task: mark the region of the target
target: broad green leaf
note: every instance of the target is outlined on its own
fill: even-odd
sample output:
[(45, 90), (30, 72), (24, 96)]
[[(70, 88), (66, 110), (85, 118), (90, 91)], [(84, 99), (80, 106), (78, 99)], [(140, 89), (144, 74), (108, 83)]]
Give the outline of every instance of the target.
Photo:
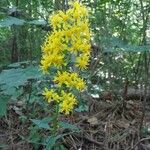
[(0, 20), (0, 27), (9, 27), (13, 25), (24, 25), (26, 22), (26, 24), (41, 25), (45, 25), (48, 23), (44, 20), (43, 20), (38, 19), (40, 20), (27, 21), (23, 20), (25, 19), (21, 19), (14, 17), (9, 16), (9, 17), (4, 18)]
[(52, 120), (52, 118), (45, 118), (41, 120), (36, 119), (32, 119), (30, 120), (40, 128), (46, 129), (49, 130), (51, 129), (49, 125), (49, 124)]
[(41, 77), (42, 75), (37, 66), (30, 66), (24, 69), (23, 68), (13, 69), (3, 70), (0, 75), (0, 84), (1, 88), (5, 94), (12, 95), (10, 96), (14, 96), (19, 93), (16, 90), (19, 86), (24, 85), (27, 81), (27, 79), (37, 79)]
[(16, 18), (17, 17), (9, 17), (11, 16), (8, 17), (4, 19), (0, 20), (0, 27), (8, 27), (14, 25), (23, 25), (25, 22), (25, 20)]

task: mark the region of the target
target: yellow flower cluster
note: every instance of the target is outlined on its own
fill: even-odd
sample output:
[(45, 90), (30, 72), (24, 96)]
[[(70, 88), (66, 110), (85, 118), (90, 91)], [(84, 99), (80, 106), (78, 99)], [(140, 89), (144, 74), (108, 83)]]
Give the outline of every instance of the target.
[(61, 91), (61, 95), (59, 96), (52, 88), (51, 90), (45, 89), (44, 93), (42, 94), (45, 96), (49, 103), (52, 101), (54, 101), (54, 100), (58, 103), (59, 103), (60, 108), (60, 112), (64, 112), (65, 114), (69, 114), (73, 109), (76, 104), (77, 104), (77, 100), (73, 94), (71, 93), (67, 93), (63, 91)]
[(71, 73), (64, 71), (65, 72), (60, 73), (62, 72), (58, 72), (56, 77), (54, 78), (54, 82), (56, 83), (61, 87), (63, 85), (65, 85), (70, 88), (76, 88), (78, 90), (83, 90), (85, 87), (85, 81), (84, 83), (83, 79), (80, 78), (78, 74), (74, 72), (75, 73)]
[(46, 87), (45, 90), (43, 93), (43, 94), (46, 98), (48, 102), (49, 103), (54, 100), (59, 103), (60, 101), (60, 96), (56, 93), (54, 89), (48, 90)]
[(66, 93), (63, 91), (61, 92), (62, 96), (62, 103), (60, 103), (60, 112), (64, 112), (65, 114), (69, 114), (73, 109), (76, 104), (77, 104), (77, 100), (73, 94), (71, 93)]
[(86, 8), (78, 2), (77, 1), (72, 4), (71, 3), (71, 8), (66, 11), (67, 12), (59, 11), (51, 16), (50, 15), (49, 21), (50, 23), (53, 28), (53, 32), (47, 35), (46, 41), (42, 47), (43, 52), (43, 56), (41, 62), (42, 67), (43, 71), (47, 72), (49, 67), (53, 66), (55, 67), (59, 67), (66, 66), (67, 64), (65, 55), (69, 53), (75, 55), (76, 59), (75, 64), (76, 62), (76, 67), (79, 67), (80, 69), (84, 69), (87, 67), (90, 53), (90, 35), (88, 17), (88, 13)]
[[(44, 73), (48, 73), (50, 67), (55, 67), (59, 70), (54, 78), (54, 83), (58, 84), (59, 90), (53, 89), (50, 90), (46, 89), (43, 94), (49, 102), (54, 100), (58, 103), (60, 107), (60, 111), (69, 114), (77, 103), (77, 100), (73, 94), (68, 92), (65, 93), (64, 88), (67, 88), (67, 91), (76, 89), (79, 90), (83, 90), (85, 87), (85, 83), (83, 79), (79, 77), (77, 73), (69, 71), (71, 67), (69, 61), (71, 60), (73, 65), (78, 69), (82, 70), (87, 68), (90, 55), (90, 34), (88, 18), (88, 12), (86, 8), (81, 4), (77, 1), (70, 4), (70, 8), (66, 11), (59, 11), (55, 13), (49, 17), (49, 22), (53, 29), (53, 31), (47, 35), (46, 40), (42, 47), (42, 54), (41, 67)], [(67, 72), (65, 70), (68, 68)]]

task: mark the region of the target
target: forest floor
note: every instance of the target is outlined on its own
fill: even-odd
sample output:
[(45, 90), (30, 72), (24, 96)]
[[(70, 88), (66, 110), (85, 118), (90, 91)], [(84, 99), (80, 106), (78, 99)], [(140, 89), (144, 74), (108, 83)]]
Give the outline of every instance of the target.
[[(79, 134), (74, 132), (66, 136), (65, 136), (63, 140), (58, 140), (58, 142), (63, 144), (68, 150), (128, 150), (150, 150), (149, 143), (150, 139), (147, 134), (145, 134), (146, 127), (150, 127), (150, 117), (149, 110), (147, 105), (147, 110), (143, 122), (144, 127), (141, 134), (140, 130), (142, 114), (142, 105), (141, 101), (135, 100), (131, 100), (127, 101), (125, 107), (118, 101), (102, 100), (100, 101), (93, 99), (90, 104), (90, 108), (89, 112), (76, 113), (72, 116), (67, 118), (69, 122), (77, 126), (80, 130)], [(30, 120), (23, 123), (20, 119), (20, 115), (19, 108), (21, 107), (16, 104), (9, 104), (8, 110), (7, 117), (3, 117), (0, 121), (0, 143), (1, 149), (10, 150), (32, 150), (36, 149), (28, 140), (22, 138), (29, 135), (29, 128), (31, 124)], [(37, 149), (39, 150), (45, 149), (41, 145)], [(43, 117), (42, 112), (39, 112), (39, 116)], [(43, 137), (46, 133), (47, 135), (46, 131), (43, 133)], [(64, 133), (68, 131), (66, 131), (60, 131)], [(66, 118), (63, 117), (64, 121)]]

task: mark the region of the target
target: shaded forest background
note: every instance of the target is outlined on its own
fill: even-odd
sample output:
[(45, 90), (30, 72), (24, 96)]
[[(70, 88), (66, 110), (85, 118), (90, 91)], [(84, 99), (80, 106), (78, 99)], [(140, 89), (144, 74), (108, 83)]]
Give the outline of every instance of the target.
[[(110, 150), (109, 149), (117, 150), (126, 148), (134, 149), (138, 147), (141, 150), (144, 146), (149, 150), (149, 138), (144, 143), (141, 139), (150, 137), (150, 112), (149, 108), (150, 100), (150, 0), (84, 0), (81, 2), (88, 7), (90, 14), (90, 24), (92, 32), (91, 43), (91, 57), (89, 66), (85, 78), (88, 83), (88, 87), (87, 91), (88, 95), (83, 93), (84, 100), (80, 102), (80, 106), (76, 110), (77, 116), (81, 113), (82, 126), (78, 124), (79, 120), (75, 117), (75, 123), (80, 127), (84, 126), (84, 130), (85, 136), (73, 135), (73, 140), (68, 143), (60, 140), (59, 144), (71, 149), (72, 141), (76, 147), (80, 147), (76, 139), (84, 139), (82, 144), (85, 149), (89, 149), (86, 146), (89, 141), (94, 148)], [(2, 117), (1, 121), (0, 134), (6, 136), (2, 141), (0, 135), (0, 147), (6, 147), (10, 144), (12, 149), (17, 145), (21, 141), (25, 141), (24, 145), (28, 145), (28, 149), (42, 149), (45, 145), (48, 147), (47, 143), (42, 144), (42, 137), (48, 138), (47, 132), (41, 133), (43, 128), (47, 130), (46, 126), (43, 120), (37, 120), (50, 115), (49, 106), (45, 103), (41, 94), (45, 85), (50, 83), (49, 77), (42, 74), (39, 67), (41, 56), (41, 47), (48, 32), (52, 30), (48, 23), (48, 18), (55, 10), (64, 10), (68, 8), (68, 0), (1, 0), (0, 3), (0, 95), (0, 114)], [(98, 131), (96, 135), (90, 132), (96, 126), (101, 127), (100, 131), (104, 132), (101, 138)], [(12, 130), (15, 126), (20, 131), (20, 125), (25, 130), (20, 134), (16, 133)], [(74, 127), (65, 124), (63, 127), (73, 131)], [(99, 143), (92, 141), (89, 137), (91, 134)], [(94, 117), (96, 120), (94, 126), (90, 120)], [(131, 126), (138, 130), (130, 133)], [(18, 125), (13, 120), (13, 115), (17, 121)], [(87, 131), (87, 124), (84, 122), (87, 122), (90, 131)], [(84, 111), (88, 114), (85, 118)], [(104, 123), (100, 125), (99, 126), (99, 121)], [(101, 115), (97, 117), (98, 111)], [(38, 123), (43, 124), (42, 128)], [(118, 120), (119, 124), (115, 124)], [(104, 124), (106, 128), (104, 131)], [(7, 137), (6, 133), (10, 135)]]

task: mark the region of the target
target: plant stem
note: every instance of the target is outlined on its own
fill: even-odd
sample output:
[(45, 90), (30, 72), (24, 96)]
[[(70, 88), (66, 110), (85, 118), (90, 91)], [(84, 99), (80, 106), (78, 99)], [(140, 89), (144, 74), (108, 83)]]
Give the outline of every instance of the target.
[(59, 112), (59, 105), (57, 104), (56, 103), (55, 110), (53, 121), (53, 130), (52, 135), (54, 135), (55, 136), (57, 132), (58, 128), (58, 124)]

